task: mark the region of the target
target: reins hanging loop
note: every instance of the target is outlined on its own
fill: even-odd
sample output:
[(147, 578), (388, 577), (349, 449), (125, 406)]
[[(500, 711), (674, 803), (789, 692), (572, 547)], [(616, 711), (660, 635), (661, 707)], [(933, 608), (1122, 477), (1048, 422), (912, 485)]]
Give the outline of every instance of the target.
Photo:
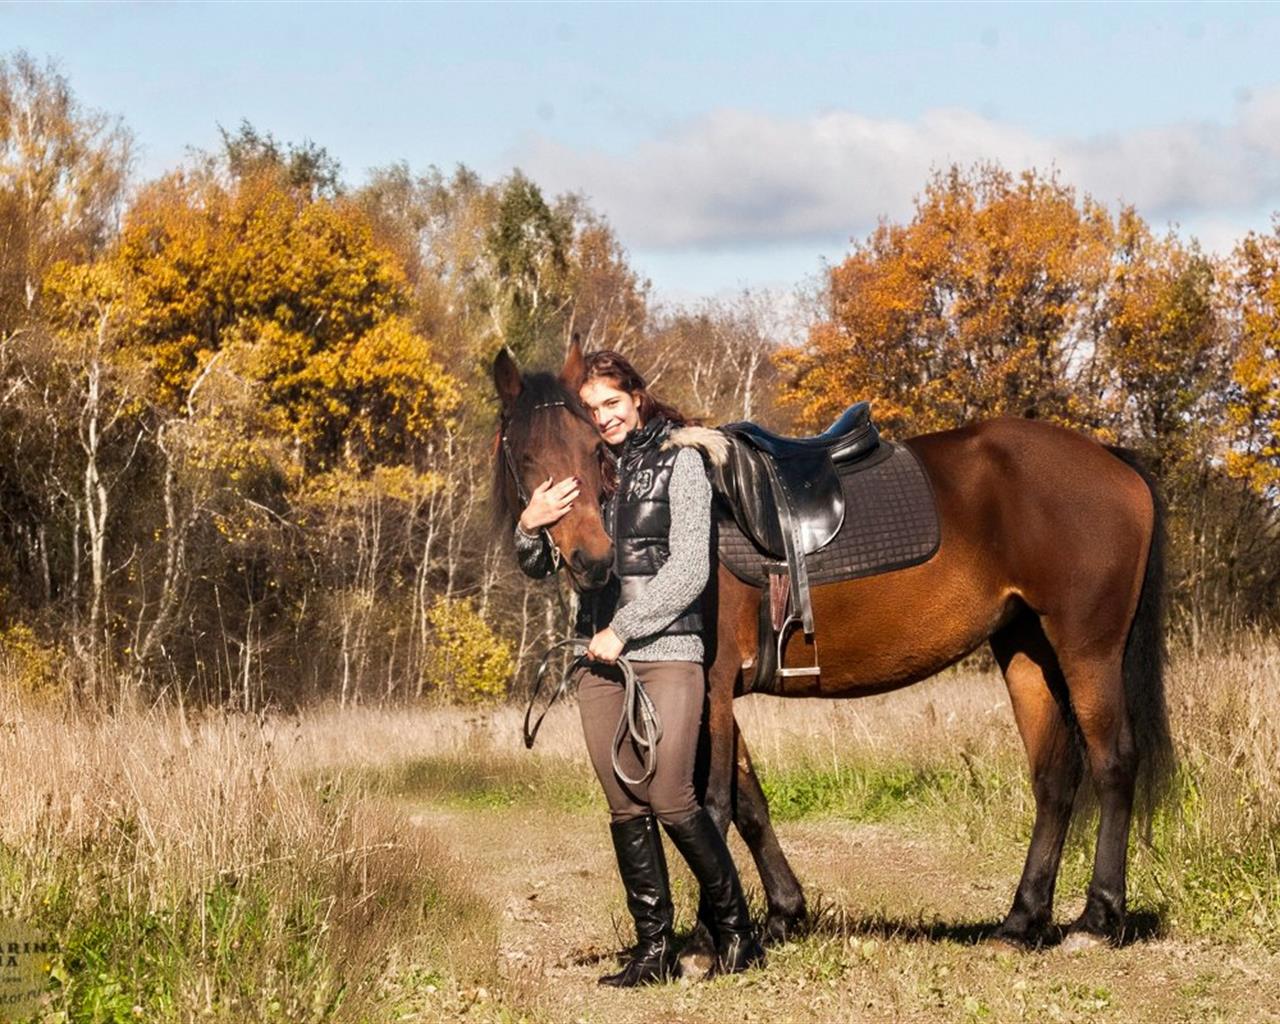
[[(663, 734), (661, 721), (655, 706), (637, 677), (628, 659), (620, 657), (616, 663), (623, 676), (624, 697), (622, 710), (611, 748), (611, 763), (616, 776), (627, 785), (643, 785), (652, 778), (657, 766), (657, 745)], [(570, 678), (578, 668), (594, 664), (584, 653), (588, 642), (582, 638), (570, 638), (553, 643), (543, 655), (535, 675), (534, 687), (524, 716), (523, 737), (526, 748), (531, 749), (544, 719), (557, 700), (567, 692)], [(560, 648), (573, 647), (582, 651), (568, 665), (546, 707), (531, 725), (531, 720), (536, 700), (542, 689), (551, 656)], [(642, 771), (638, 777), (632, 778), (622, 768), (619, 755), (623, 745), (630, 738), (641, 755)]]
[[(526, 710), (522, 728), (524, 744), (528, 750), (532, 748), (541, 725), (547, 714), (558, 699), (567, 693), (570, 678), (576, 670), (587, 662), (585, 654), (587, 642), (580, 638), (570, 638), (553, 643), (545, 652), (535, 673), (534, 684)], [(546, 706), (531, 727), (530, 722), (537, 699), (542, 689), (552, 655), (558, 650), (565, 647), (578, 647), (582, 651), (572, 660), (563, 673), (556, 688)]]

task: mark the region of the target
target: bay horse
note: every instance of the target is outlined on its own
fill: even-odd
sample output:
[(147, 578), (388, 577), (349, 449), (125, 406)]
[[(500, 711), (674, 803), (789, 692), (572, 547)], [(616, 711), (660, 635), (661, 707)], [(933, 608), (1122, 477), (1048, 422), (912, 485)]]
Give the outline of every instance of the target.
[[(909, 568), (812, 588), (812, 603), (822, 674), (785, 678), (779, 696), (842, 698), (878, 694), (924, 680), (988, 642), (1003, 675), (1029, 764), (1036, 811), (1030, 845), (1011, 909), (990, 938), (998, 943), (1033, 949), (1053, 939), (1053, 899), (1063, 845), (1086, 765), (1097, 795), (1099, 820), (1093, 873), (1083, 911), (1066, 932), (1066, 949), (1120, 940), (1125, 925), (1127, 846), (1137, 795), (1158, 796), (1173, 764), (1163, 681), (1163, 509), (1155, 485), (1133, 454), (1044, 421), (1000, 418), (906, 439), (932, 484), (941, 527), (941, 543), (932, 558)], [(705, 805), (722, 829), (735, 824), (756, 862), (767, 900), (766, 939), (778, 940), (798, 929), (806, 919), (805, 896), (777, 840), (761, 786), (733, 713), (733, 699), (743, 688), (743, 665), (755, 657), (760, 592), (720, 567), (710, 589), (714, 636), (708, 635), (709, 747)], [(526, 493), (548, 477), (579, 476), (584, 494), (601, 493), (600, 438), (577, 393), (584, 375), (582, 353), (575, 343), (559, 373), (522, 374), (505, 349), (492, 369), (502, 411), (494, 471), (495, 509), (510, 531), (520, 510), (515, 474)], [(576, 589), (589, 589), (608, 573), (613, 550), (596, 501), (582, 501), (549, 531)], [(793, 636), (782, 664), (804, 664), (805, 654)], [(690, 945), (702, 946), (709, 938), (701, 923)]]

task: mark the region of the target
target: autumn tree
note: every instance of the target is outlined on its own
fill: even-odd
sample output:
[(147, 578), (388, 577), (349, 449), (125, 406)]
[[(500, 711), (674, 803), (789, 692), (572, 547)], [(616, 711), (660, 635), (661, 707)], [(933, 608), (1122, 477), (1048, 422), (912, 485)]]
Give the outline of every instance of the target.
[(22, 50), (0, 60), (0, 341), (36, 315), (44, 273), (58, 260), (87, 258), (108, 242), (123, 193), (130, 164), (131, 142), (128, 132), (108, 115), (85, 108), (76, 98), (66, 78), (50, 62), (42, 65)]
[(1088, 388), (1101, 396), (1098, 425), (1145, 454), (1162, 480), (1172, 484), (1176, 475), (1195, 474), (1220, 427), (1225, 369), (1225, 328), (1214, 265), (1194, 241), (1185, 244), (1172, 233), (1157, 238), (1133, 209), (1120, 211), (1111, 261), (1112, 269), (1089, 337), (1093, 343), (1088, 369), (1078, 377), (1078, 386)]
[(1223, 273), (1225, 284), (1221, 304), (1225, 331), (1223, 383), (1214, 390), (1209, 408), (1196, 410), (1216, 427), (1215, 443), (1201, 451), (1199, 483), (1180, 497), (1195, 527), (1185, 558), (1196, 593), (1188, 617), (1191, 628), (1200, 627), (1199, 618), (1212, 618), (1230, 627), (1245, 623), (1280, 619), (1280, 462), (1280, 228), (1268, 233), (1250, 233), (1237, 247)]
[(1237, 248), (1234, 257), (1232, 288), (1238, 316), (1238, 339), (1231, 368), (1230, 392), (1226, 412), (1231, 439), (1226, 462), (1230, 474), (1247, 482), (1255, 492), (1273, 504), (1280, 503), (1280, 217), (1270, 234), (1250, 233)]
[(115, 552), (111, 546), (137, 463), (145, 429), (138, 415), (145, 393), (145, 382), (136, 370), (118, 358), (124, 305), (120, 281), (108, 264), (56, 264), (46, 276), (43, 301), (50, 324), (32, 332), (30, 344), (20, 344), (17, 355), (29, 393), (22, 397), (26, 426), (45, 428), (36, 450), (47, 447), (53, 458), (42, 467), (41, 486), (50, 496), (46, 526), (62, 533), (58, 547), (66, 552), (67, 578), (59, 580), (63, 609), (69, 617), (69, 637), (86, 671), (91, 695), (102, 696), (102, 678), (111, 658), (109, 586)]
[[(144, 381), (118, 409), (141, 433), (140, 454), (160, 483), (134, 498), (132, 524), (145, 523), (153, 542), (135, 544), (129, 562), (127, 596), (115, 602), (116, 634), (132, 638), (125, 651), (143, 671), (182, 621), (211, 617), (205, 632), (229, 639), (239, 655), (219, 673), (218, 692), (248, 706), (263, 698), (265, 678), (295, 676), (288, 663), (301, 652), (280, 642), (286, 629), (299, 638), (306, 608), (354, 607), (366, 636), (375, 600), (416, 547), (423, 496), (439, 482), (427, 467), (429, 447), (457, 404), (457, 387), (406, 314), (410, 299), (404, 275), (389, 253), (377, 246), (361, 210), (341, 198), (319, 198), (266, 158), (235, 175), (206, 164), (169, 176), (139, 192), (114, 246), (91, 264), (60, 264), (47, 275), (46, 290), (58, 336), (91, 336), (88, 310), (109, 309), (109, 365), (115, 376)], [(399, 522), (401, 551), (377, 544), (369, 561), (364, 520), (352, 519), (350, 494), (371, 489)], [(111, 531), (104, 516), (85, 518), (92, 538)], [(340, 644), (354, 638), (350, 617), (336, 632)], [(97, 306), (80, 297), (92, 282), (106, 282), (94, 294)], [(106, 548), (91, 564), (112, 572)], [(279, 674), (262, 669), (267, 656), (278, 659)], [(294, 567), (299, 557), (308, 563), (310, 574)]]
[(463, 166), (447, 178), (435, 167), (417, 176), (403, 163), (376, 170), (354, 196), (371, 224), (379, 244), (395, 254), (411, 289), (413, 314), (419, 330), (440, 341), (441, 354), (453, 373), (466, 377), (481, 358), (473, 347), (490, 329), (488, 298), (491, 290), (480, 284), (492, 277), (486, 246), (487, 231), (497, 212), (497, 191)]
[(814, 325), (806, 345), (785, 349), (779, 362), (789, 379), (783, 399), (797, 407), (804, 426), (822, 428), (853, 399), (870, 398), (878, 421), (894, 430), (914, 432), (956, 425), (980, 415), (1031, 415), (1075, 424), (1093, 417), (1092, 398), (1067, 386), (1082, 343), (1081, 327), (1100, 299), (1107, 276), (1112, 226), (1106, 211), (1056, 178), (1029, 171), (1016, 177), (992, 165), (966, 172), (956, 167), (935, 176), (918, 199), (914, 217), (906, 226), (884, 222), (830, 273), (828, 315)]
[(745, 291), (730, 298), (705, 300), (698, 304), (659, 310), (649, 318), (649, 330), (622, 350), (641, 368), (650, 387), (687, 413), (714, 425), (747, 418), (779, 424), (786, 416), (775, 407), (779, 376), (773, 357), (778, 347), (778, 325), (772, 321), (774, 295)]
[(408, 296), (402, 272), (375, 243), (358, 209), (341, 201), (311, 200), (271, 172), (239, 179), (233, 187), (206, 173), (178, 173), (144, 190), (128, 213), (115, 257), (131, 297), (127, 347), (155, 373), (159, 404), (177, 410), (200, 373), (219, 355), (261, 388), (261, 398), (279, 433), (289, 437), (306, 469), (329, 469), (349, 462), (361, 466), (406, 458), (455, 402), (454, 387), (437, 362), (430, 344), (405, 317)]
[(265, 173), (278, 175), (293, 190), (303, 192), (309, 199), (334, 198), (343, 191), (340, 163), (321, 146), (309, 140), (299, 144), (281, 143), (269, 132), (261, 132), (245, 119), (234, 133), (219, 125), (219, 132), (223, 145), (222, 155), (229, 173), (236, 179), (249, 179)]
[(96, 674), (104, 631), (107, 584), (104, 548), (105, 528), (113, 513), (110, 491), (119, 480), (132, 447), (116, 452), (114, 442), (132, 435), (128, 414), (116, 401), (129, 386), (111, 365), (116, 305), (109, 280), (81, 280), (74, 327), (64, 331), (49, 327), (42, 282), (59, 260), (89, 260), (109, 243), (124, 192), (130, 161), (130, 137), (118, 121), (82, 105), (57, 67), (19, 51), (0, 59), (0, 544), (0, 603), (7, 627), (68, 638)]
[(1253, 236), (1239, 248), (1230, 276), (1192, 241), (1154, 234), (1134, 209), (1121, 208), (1116, 217), (1051, 176), (1028, 172), (1016, 177), (989, 166), (935, 175), (905, 226), (885, 222), (830, 273), (826, 311), (812, 327), (806, 343), (780, 352), (777, 365), (788, 378), (782, 394), (809, 427), (821, 427), (853, 399), (871, 398), (876, 419), (899, 434), (946, 428), (1001, 413), (1048, 418), (1138, 450), (1160, 481), (1170, 507), (1171, 579), (1178, 621), (1194, 630), (1249, 620), (1277, 609), (1275, 422), (1275, 291), (1277, 242)]
[(491, 621), (513, 622), (521, 665), (543, 636), (557, 631), (558, 604), (546, 588), (533, 585), (518, 571), (502, 537), (494, 537), (485, 513), (496, 417), (490, 374), (492, 359), (503, 344), (513, 347), (524, 367), (558, 365), (568, 339), (576, 333), (591, 347), (623, 347), (639, 343), (648, 322), (648, 284), (633, 271), (612, 228), (577, 195), (546, 198), (538, 186), (520, 173), (489, 183), (463, 166), (447, 176), (433, 168), (417, 176), (402, 164), (380, 170), (353, 196), (367, 215), (380, 242), (396, 253), (406, 271), (413, 297), (410, 316), (419, 327), (437, 339), (448, 369), (464, 383), (458, 411), (431, 449), (431, 466), (442, 484), (428, 499), (424, 515), (436, 526), (425, 539), (440, 574), (429, 581), (447, 601), (475, 599), (475, 608)]
[(604, 348), (624, 350), (636, 344), (649, 327), (649, 281), (641, 277), (630, 264), (628, 254), (607, 221), (589, 207), (583, 197), (571, 195), (559, 198), (558, 205), (573, 225), (573, 238), (569, 248), (567, 286), (570, 298), (565, 317), (563, 335), (577, 336), (586, 352)]

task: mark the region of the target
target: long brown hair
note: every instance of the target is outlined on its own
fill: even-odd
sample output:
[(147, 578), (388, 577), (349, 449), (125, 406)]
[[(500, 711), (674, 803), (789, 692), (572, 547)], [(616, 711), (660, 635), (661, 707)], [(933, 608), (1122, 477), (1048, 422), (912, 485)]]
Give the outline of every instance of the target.
[(696, 422), (673, 406), (658, 400), (649, 392), (645, 380), (624, 356), (613, 350), (600, 350), (584, 357), (585, 371), (584, 384), (595, 379), (604, 380), (620, 390), (639, 395), (638, 408), (641, 425), (645, 425), (656, 415), (661, 415), (677, 426), (691, 425)]
[[(676, 426), (692, 425), (698, 421), (686, 416), (675, 407), (656, 399), (649, 391), (645, 380), (624, 356), (613, 350), (599, 350), (584, 357), (585, 374), (583, 383), (593, 380), (603, 380), (620, 390), (639, 396), (637, 404), (641, 426), (648, 424), (655, 415), (660, 415)], [(617, 486), (616, 467), (602, 445), (600, 453), (602, 477), (605, 495), (613, 495)]]

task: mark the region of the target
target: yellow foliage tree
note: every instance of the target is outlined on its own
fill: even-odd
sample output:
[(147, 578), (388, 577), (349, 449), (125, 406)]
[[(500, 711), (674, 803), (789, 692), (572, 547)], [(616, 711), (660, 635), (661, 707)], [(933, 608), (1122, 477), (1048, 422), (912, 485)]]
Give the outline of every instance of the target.
[(1106, 418), (1127, 442), (1141, 447), (1164, 478), (1177, 468), (1192, 469), (1213, 446), (1213, 435), (1220, 427), (1225, 343), (1215, 269), (1194, 242), (1186, 245), (1171, 233), (1159, 239), (1132, 209), (1121, 210), (1111, 276), (1100, 306), (1096, 326), (1095, 385), (1105, 391)]
[(15, 621), (0, 627), (0, 686), (18, 692), (24, 697), (51, 700), (65, 695), (69, 673), (65, 654), (54, 645), (43, 640), (25, 622)]
[(42, 278), (51, 265), (63, 259), (86, 260), (106, 243), (125, 186), (132, 154), (129, 132), (104, 114), (82, 107), (67, 81), (52, 62), (41, 65), (29, 54), (21, 50), (0, 58), (0, 341), (37, 316)]
[(397, 261), (375, 244), (367, 219), (355, 206), (292, 188), (283, 174), (266, 167), (243, 179), (224, 180), (210, 170), (174, 174), (145, 189), (129, 212), (113, 260), (124, 283), (130, 311), (122, 330), (125, 346), (155, 373), (157, 405), (179, 409), (213, 358), (225, 352), (229, 366), (258, 385), (260, 399), (279, 433), (292, 441), (308, 469), (326, 469), (346, 463), (359, 468), (403, 460), (458, 403), (457, 387), (406, 317), (409, 293)]
[(479, 613), (470, 600), (438, 597), (429, 612), (429, 620), (435, 634), (430, 656), (424, 668), (428, 684), (454, 699), (469, 703), (481, 703), (499, 700), (505, 696), (516, 667), (510, 643), (500, 638)]
[[(376, 244), (367, 216), (355, 205), (294, 184), (286, 169), (266, 159), (238, 176), (211, 165), (173, 174), (144, 189), (127, 214), (119, 241), (94, 263), (58, 265), (44, 283), (59, 336), (100, 342), (87, 350), (102, 366), (102, 380), (129, 381), (128, 406), (100, 404), (104, 412), (138, 424), (137, 468), (156, 468), (160, 487), (141, 491), (132, 502), (135, 521), (150, 517), (148, 559), (135, 592), (110, 606), (133, 617), (131, 655), (141, 663), (155, 655), (191, 605), (211, 601), (220, 628), (241, 634), (246, 666), (266, 650), (252, 630), (271, 627), (300, 592), (299, 616), (312, 606), (293, 578), (297, 552), (324, 550), (324, 590), (358, 597), (340, 624), (344, 665), (374, 627), (376, 598), (418, 571), (413, 549), (430, 554), (416, 532), (426, 495), (435, 489), (431, 449), (459, 403), (459, 386), (437, 361), (430, 341), (412, 326), (409, 290), (396, 257)], [(103, 514), (93, 520), (93, 623), (102, 618), (113, 541), (137, 526)], [(110, 310), (110, 332), (91, 320)], [(235, 684), (247, 702), (247, 668)], [(395, 522), (394, 542), (378, 531)]]
[(1225, 459), (1229, 474), (1247, 481), (1257, 494), (1274, 500), (1280, 497), (1280, 217), (1270, 235), (1249, 234), (1236, 250), (1234, 285), (1239, 315), (1239, 340), (1231, 374), (1231, 385), (1226, 411), (1232, 439)]

